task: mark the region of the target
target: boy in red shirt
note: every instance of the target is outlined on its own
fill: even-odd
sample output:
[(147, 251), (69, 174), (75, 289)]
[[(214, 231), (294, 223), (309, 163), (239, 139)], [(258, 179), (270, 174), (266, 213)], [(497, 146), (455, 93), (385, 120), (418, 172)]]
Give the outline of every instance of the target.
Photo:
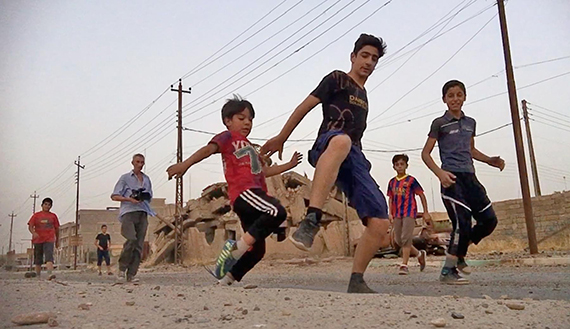
[(390, 200), (389, 206), (390, 210), (390, 218), (393, 224), (394, 238), (397, 244), (401, 247), (402, 253), (402, 263), (399, 270), (400, 276), (409, 274), (408, 263), (410, 256), (417, 257), (420, 264), (420, 271), (423, 271), (426, 265), (426, 250), (419, 251), (412, 245), (413, 233), (417, 213), (416, 194), (420, 197), (424, 211), (423, 218), (428, 225), (431, 224), (431, 217), (428, 210), (427, 201), (421, 186), (415, 177), (407, 174), (406, 170), (408, 166), (409, 157), (405, 154), (398, 154), (392, 158), (393, 167), (397, 174), (388, 184), (387, 194)]
[(178, 178), (184, 175), (191, 166), (216, 153), (221, 153), (225, 177), (228, 184), (228, 192), (233, 211), (238, 215), (245, 233), (239, 241), (227, 240), (216, 262), (216, 267), (213, 273), (222, 284), (231, 285), (235, 280), (240, 281), (246, 273), (252, 269), (263, 257), (265, 253), (265, 239), (276, 230), (286, 218), (287, 214), (285, 209), (276, 198), (268, 195), (265, 177), (276, 175), (296, 167), (300, 162), (302, 158), (301, 154), (296, 152), (288, 163), (267, 167), (256, 149), (247, 138), (251, 131), (255, 114), (252, 104), (248, 101), (236, 97), (228, 100), (222, 108), (222, 119), (227, 130), (215, 136), (208, 144), (197, 151), (183, 162), (170, 166), (167, 170), (169, 179), (173, 177)]
[(34, 246), (34, 258), (35, 270), (39, 279), (41, 272), (41, 268), (45, 260), (47, 268), (47, 272), (50, 280), (56, 277), (52, 274), (54, 257), (53, 258), (54, 248), (54, 244), (57, 249), (59, 246), (59, 226), (60, 226), (57, 215), (51, 212), (50, 211), (54, 201), (50, 198), (46, 198), (42, 200), (42, 211), (34, 213), (28, 223), (29, 230), (32, 234), (32, 242)]

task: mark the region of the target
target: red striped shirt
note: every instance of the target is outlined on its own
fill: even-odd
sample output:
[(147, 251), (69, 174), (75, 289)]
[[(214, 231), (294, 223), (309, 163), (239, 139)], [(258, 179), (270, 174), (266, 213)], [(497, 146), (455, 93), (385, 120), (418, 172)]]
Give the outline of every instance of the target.
[(387, 193), (392, 206), (392, 217), (397, 218), (410, 217), (415, 218), (417, 214), (417, 206), (415, 198), (416, 195), (423, 191), (422, 187), (414, 177), (410, 175), (405, 176), (400, 178), (396, 177), (392, 178), (389, 183)]

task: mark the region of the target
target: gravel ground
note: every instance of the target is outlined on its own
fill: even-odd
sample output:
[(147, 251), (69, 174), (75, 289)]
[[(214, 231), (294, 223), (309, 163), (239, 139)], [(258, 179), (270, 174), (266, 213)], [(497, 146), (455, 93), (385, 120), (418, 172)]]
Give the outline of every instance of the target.
[[(0, 272), (0, 328), (15, 327), (10, 321), (15, 315), (30, 312), (49, 311), (57, 313), (57, 321), (62, 328), (187, 328), (220, 328), (229, 326), (243, 328), (433, 328), (431, 321), (441, 317), (448, 328), (570, 328), (570, 266), (478, 266), (470, 277), (472, 284), (468, 286), (454, 287), (439, 284), (437, 280), (440, 258), (431, 258), (428, 268), (422, 274), (417, 267), (412, 267), (410, 276), (397, 276), (396, 260), (374, 260), (365, 276), (371, 287), (379, 291), (380, 295), (353, 295), (345, 293), (351, 265), (351, 259), (331, 259), (314, 264), (304, 261), (264, 261), (240, 283), (230, 287), (214, 286), (212, 278), (200, 267), (187, 268), (167, 266), (144, 270), (140, 275), (140, 284), (117, 284), (114, 277), (98, 276), (93, 270), (57, 272), (59, 283), (39, 279), (23, 279), (23, 273)], [(513, 310), (508, 307), (509, 302), (524, 306), (524, 310)], [(464, 319), (453, 319), (452, 312), (460, 313)], [(28, 326), (32, 328), (48, 328), (47, 324)]]

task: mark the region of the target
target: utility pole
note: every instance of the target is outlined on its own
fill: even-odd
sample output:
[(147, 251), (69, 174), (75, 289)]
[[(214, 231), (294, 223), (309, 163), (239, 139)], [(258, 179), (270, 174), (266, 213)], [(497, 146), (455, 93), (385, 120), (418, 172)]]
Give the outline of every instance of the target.
[(529, 249), (531, 254), (537, 254), (538, 250), (535, 227), (534, 223), (528, 176), (525, 159), (524, 150), (518, 105), (514, 75), (512, 63), (504, 4), (504, 0), (497, 0), (498, 10), (501, 29), (506, 71), (509, 98), (516, 150), (522, 196), (527, 232), (529, 243)]
[(527, 104), (527, 100), (522, 100), (523, 116), (525, 124), (528, 145), (530, 158), (531, 167), (533, 178), (533, 183), (535, 192), (535, 196), (541, 196), (541, 191), (536, 160), (530, 128), (529, 118)]
[(77, 266), (77, 244), (79, 240), (79, 236), (78, 232), (79, 226), (79, 203), (80, 181), (80, 169), (85, 169), (85, 166), (80, 164), (80, 156), (78, 156), (78, 160), (73, 162), (77, 166), (76, 179), (76, 186), (77, 184), (76, 193), (76, 201), (75, 224), (75, 232), (76, 238), (74, 249), (74, 270), (76, 270)]
[(7, 216), (11, 217), (10, 233), (9, 242), (9, 246), (8, 250), (9, 252), (12, 251), (12, 246), (13, 228), (13, 223), (14, 217), (18, 217), (17, 216), (13, 211), (10, 215)]
[[(176, 205), (175, 218), (175, 263), (181, 264), (183, 260), (183, 220), (182, 216), (183, 198), (183, 181), (182, 177), (177, 177), (176, 182), (175, 201)], [(183, 93), (191, 93), (191, 88), (187, 91), (183, 91), (181, 79), (179, 79), (178, 89), (174, 89), (172, 84), (171, 86), (171, 91), (176, 91), (178, 94), (177, 128), (177, 163), (181, 163), (183, 160), (182, 137), (182, 97)]]
[(38, 197), (40, 196), (36, 194), (36, 192), (35, 190), (33, 195), (29, 195), (31, 196), (29, 197), (34, 199), (33, 208), (33, 215), (36, 211), (36, 199), (40, 198)]

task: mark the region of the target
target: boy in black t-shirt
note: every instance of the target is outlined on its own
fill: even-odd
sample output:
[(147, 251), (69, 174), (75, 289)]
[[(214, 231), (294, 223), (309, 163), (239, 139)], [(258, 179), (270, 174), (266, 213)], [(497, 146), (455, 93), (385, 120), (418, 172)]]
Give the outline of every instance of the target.
[(314, 179), (312, 184), (309, 207), (305, 218), (290, 238), (295, 246), (304, 250), (309, 250), (319, 229), (324, 204), (335, 182), (347, 196), (366, 228), (356, 248), (351, 277), (348, 288), (348, 293), (375, 293), (364, 281), (363, 274), (378, 249), (389, 244), (388, 230), (389, 224), (387, 203), (384, 196), (370, 173), (371, 165), (362, 152), (361, 140), (367, 124), (366, 122), (369, 109), (366, 90), (363, 86), (385, 52), (386, 45), (381, 39), (371, 35), (361, 34), (357, 41), (350, 56), (352, 69), (347, 73), (336, 70), (325, 76), (318, 86), (295, 110), (279, 134), (267, 142), (260, 152), (266, 156), (278, 151), (281, 159), (284, 143), (306, 114), (321, 102), (323, 109), (323, 119), (316, 141), (309, 153), (309, 163), (315, 167)]
[(112, 275), (113, 274), (110, 269), (110, 262), (109, 247), (111, 243), (111, 238), (107, 231), (107, 225), (101, 225), (101, 233), (98, 234), (95, 240), (95, 245), (98, 249), (97, 250), (97, 257), (98, 275), (102, 275), (101, 268), (102, 262), (104, 258), (107, 268), (107, 275)]

